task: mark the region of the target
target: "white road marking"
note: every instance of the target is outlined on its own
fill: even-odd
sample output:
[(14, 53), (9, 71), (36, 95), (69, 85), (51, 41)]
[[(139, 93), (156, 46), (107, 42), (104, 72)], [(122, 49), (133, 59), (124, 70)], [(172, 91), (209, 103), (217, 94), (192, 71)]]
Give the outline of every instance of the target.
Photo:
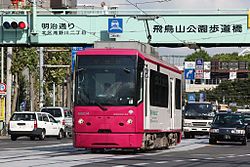
[(229, 155), (231, 156), (226, 156), (229, 158), (237, 157), (234, 155)]
[(155, 162), (153, 163), (160, 164), (168, 163), (168, 161), (158, 161), (160, 162)]
[(242, 157), (246, 155), (237, 155), (238, 157)]
[(132, 165), (136, 166), (144, 166), (150, 164), (148, 163), (137, 163)]
[[(71, 143), (65, 144), (59, 144), (47, 146), (28, 147), (18, 148), (9, 148), (4, 151), (0, 151), (0, 161), (1, 167), (31, 167), (29, 166), (36, 167), (57, 167), (62, 165), (65, 167), (69, 167), (79, 165), (89, 164), (108, 161), (112, 160), (121, 159), (131, 158), (149, 155), (157, 155), (167, 153), (169, 152), (184, 151), (200, 148), (208, 145), (206, 139), (201, 139), (197, 140), (196, 139), (187, 141), (183, 140), (183, 142), (175, 147), (165, 150), (161, 150), (154, 153), (140, 153), (133, 155), (124, 155), (102, 154), (90, 154), (88, 150), (82, 149), (77, 149), (73, 147)], [(160, 161), (151, 163), (162, 164), (170, 162), (171, 161)], [(150, 163), (138, 163), (134, 166), (144, 166)], [(118, 164), (114, 167), (125, 167), (129, 165), (118, 165)], [(178, 160), (175, 162), (181, 162), (185, 160)]]
[(203, 159), (210, 160), (215, 159), (211, 157), (208, 157)]
[(218, 159), (221, 159), (226, 157), (218, 157)]
[(183, 162), (185, 160), (172, 160), (175, 162)]

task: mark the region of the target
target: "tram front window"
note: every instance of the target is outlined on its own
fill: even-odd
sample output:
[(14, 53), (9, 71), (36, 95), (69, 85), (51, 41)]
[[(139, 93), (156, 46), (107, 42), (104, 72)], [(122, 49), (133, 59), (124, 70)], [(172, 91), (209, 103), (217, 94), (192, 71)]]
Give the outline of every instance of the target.
[(96, 104), (108, 106), (111, 105), (135, 105), (136, 103), (135, 95), (136, 95), (135, 83), (136, 79), (135, 56), (83, 56), (78, 58), (78, 67), (76, 71), (76, 89), (75, 100), (76, 104), (84, 106), (89, 105), (96, 105)]

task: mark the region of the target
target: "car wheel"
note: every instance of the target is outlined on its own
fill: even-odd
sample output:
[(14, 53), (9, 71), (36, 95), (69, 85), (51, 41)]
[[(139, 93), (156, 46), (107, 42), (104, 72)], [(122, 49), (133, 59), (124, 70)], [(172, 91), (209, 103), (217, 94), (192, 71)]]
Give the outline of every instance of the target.
[(16, 141), (17, 137), (18, 136), (12, 135), (11, 134), (11, 139), (12, 141)]
[(35, 136), (30, 136), (30, 140), (33, 140), (31, 141), (35, 140)]
[(244, 137), (246, 138), (242, 141), (242, 145), (247, 145), (247, 137)]
[(184, 138), (190, 139), (189, 138), (191, 137), (190, 133), (184, 132)]
[(91, 151), (91, 153), (104, 153), (105, 151), (105, 149), (103, 148), (92, 148)]
[(59, 140), (63, 138), (64, 134), (62, 130), (60, 130), (58, 135), (57, 138), (58, 140), (59, 138)]
[(45, 138), (46, 133), (45, 130), (42, 130), (41, 134), (39, 136), (39, 140), (44, 140)]
[(214, 139), (209, 139), (209, 144), (216, 144), (216, 140)]

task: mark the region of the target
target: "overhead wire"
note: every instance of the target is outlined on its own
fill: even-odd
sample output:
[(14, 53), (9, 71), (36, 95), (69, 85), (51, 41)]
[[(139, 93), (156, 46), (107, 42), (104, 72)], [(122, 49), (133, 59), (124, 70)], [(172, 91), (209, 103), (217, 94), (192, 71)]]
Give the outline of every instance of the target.
[[(97, 38), (101, 39), (101, 37), (96, 35), (97, 32), (91, 32), (84, 29), (79, 26), (75, 26), (78, 28), (83, 31), (84, 31), (89, 34), (95, 36)], [(60, 19), (68, 23), (72, 23), (71, 22), (59, 15), (53, 15), (59, 17)], [(37, 6), (37, 7), (45, 10), (51, 13), (52, 13), (50, 10), (41, 6)], [(135, 32), (133, 31), (126, 31), (129, 32)], [(136, 32), (142, 32), (140, 31), (136, 30), (138, 31)], [(135, 40), (137, 39), (132, 39), (134, 40)], [(127, 39), (130, 40), (131, 40), (131, 39)], [(29, 1), (31, 0), (27, 0)]]
[[(139, 7), (128, 0), (126, 0), (126, 1), (139, 10), (146, 15), (149, 15)], [(185, 41), (182, 40), (175, 36), (174, 34), (170, 33), (175, 39), (184, 44)], [(161, 25), (160, 23), (159, 23), (155, 20), (153, 20), (156, 24)], [(165, 21), (165, 20), (164, 19), (164, 21)]]
[[(133, 6), (146, 15), (149, 15), (146, 12), (139, 7), (138, 6), (137, 4), (157, 3), (159, 3), (168, 2), (172, 0), (157, 0), (142, 2), (135, 3), (135, 4), (128, 0), (126, 0), (129, 4), (127, 5), (131, 5)], [(195, 40), (201, 40), (212, 39), (228, 37), (233, 36), (238, 36), (243, 35), (247, 36), (248, 35), (247, 31), (246, 33), (240, 34), (228, 34), (220, 36), (207, 37), (198, 38), (188, 39), (192, 41)], [(83, 31), (84, 31), (88, 34), (90, 34), (100, 39), (100, 36), (97, 36), (96, 33), (98, 32), (93, 32), (87, 31), (83, 29), (79, 26), (75, 26), (78, 28)], [(182, 40), (172, 33), (170, 33), (174, 38), (183, 44), (186, 44), (187, 42), (188, 41)], [(63, 18), (59, 15), (54, 15), (60, 18), (62, 20), (68, 23), (72, 23), (71, 22), (64, 18)], [(233, 24), (235, 22), (241, 21), (244, 19), (238, 19), (240, 20), (231, 21), (227, 23)], [(41, 6), (37, 6), (49, 12), (52, 12), (47, 9)], [(26, 0), (30, 3), (33, 4), (33, 1), (29, 0)], [(153, 20), (155, 23), (161, 25), (155, 20)], [(128, 32), (135, 32), (133, 31), (125, 31)], [(164, 21), (166, 22), (165, 19)], [(138, 31), (141, 32), (143, 31)], [(15, 18), (14, 20), (16, 20)], [(136, 40), (135, 38), (134, 40)]]
[[(158, 3), (162, 3), (172, 1), (170, 0), (152, 0), (152, 1), (138, 2), (134, 4), (140, 5), (147, 4)], [(117, 4), (115, 5), (125, 6), (129, 6), (132, 4), (128, 3), (129, 4), (125, 3), (127, 4)]]

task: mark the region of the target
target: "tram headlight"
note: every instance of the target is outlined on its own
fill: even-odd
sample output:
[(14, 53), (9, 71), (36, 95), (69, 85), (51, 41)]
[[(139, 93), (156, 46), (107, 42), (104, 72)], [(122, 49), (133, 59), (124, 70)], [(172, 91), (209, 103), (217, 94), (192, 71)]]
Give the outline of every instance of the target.
[(84, 120), (80, 118), (78, 121), (78, 124), (83, 124), (84, 122)]
[(127, 122), (128, 124), (132, 124), (133, 122), (133, 120), (132, 119), (128, 119)]

